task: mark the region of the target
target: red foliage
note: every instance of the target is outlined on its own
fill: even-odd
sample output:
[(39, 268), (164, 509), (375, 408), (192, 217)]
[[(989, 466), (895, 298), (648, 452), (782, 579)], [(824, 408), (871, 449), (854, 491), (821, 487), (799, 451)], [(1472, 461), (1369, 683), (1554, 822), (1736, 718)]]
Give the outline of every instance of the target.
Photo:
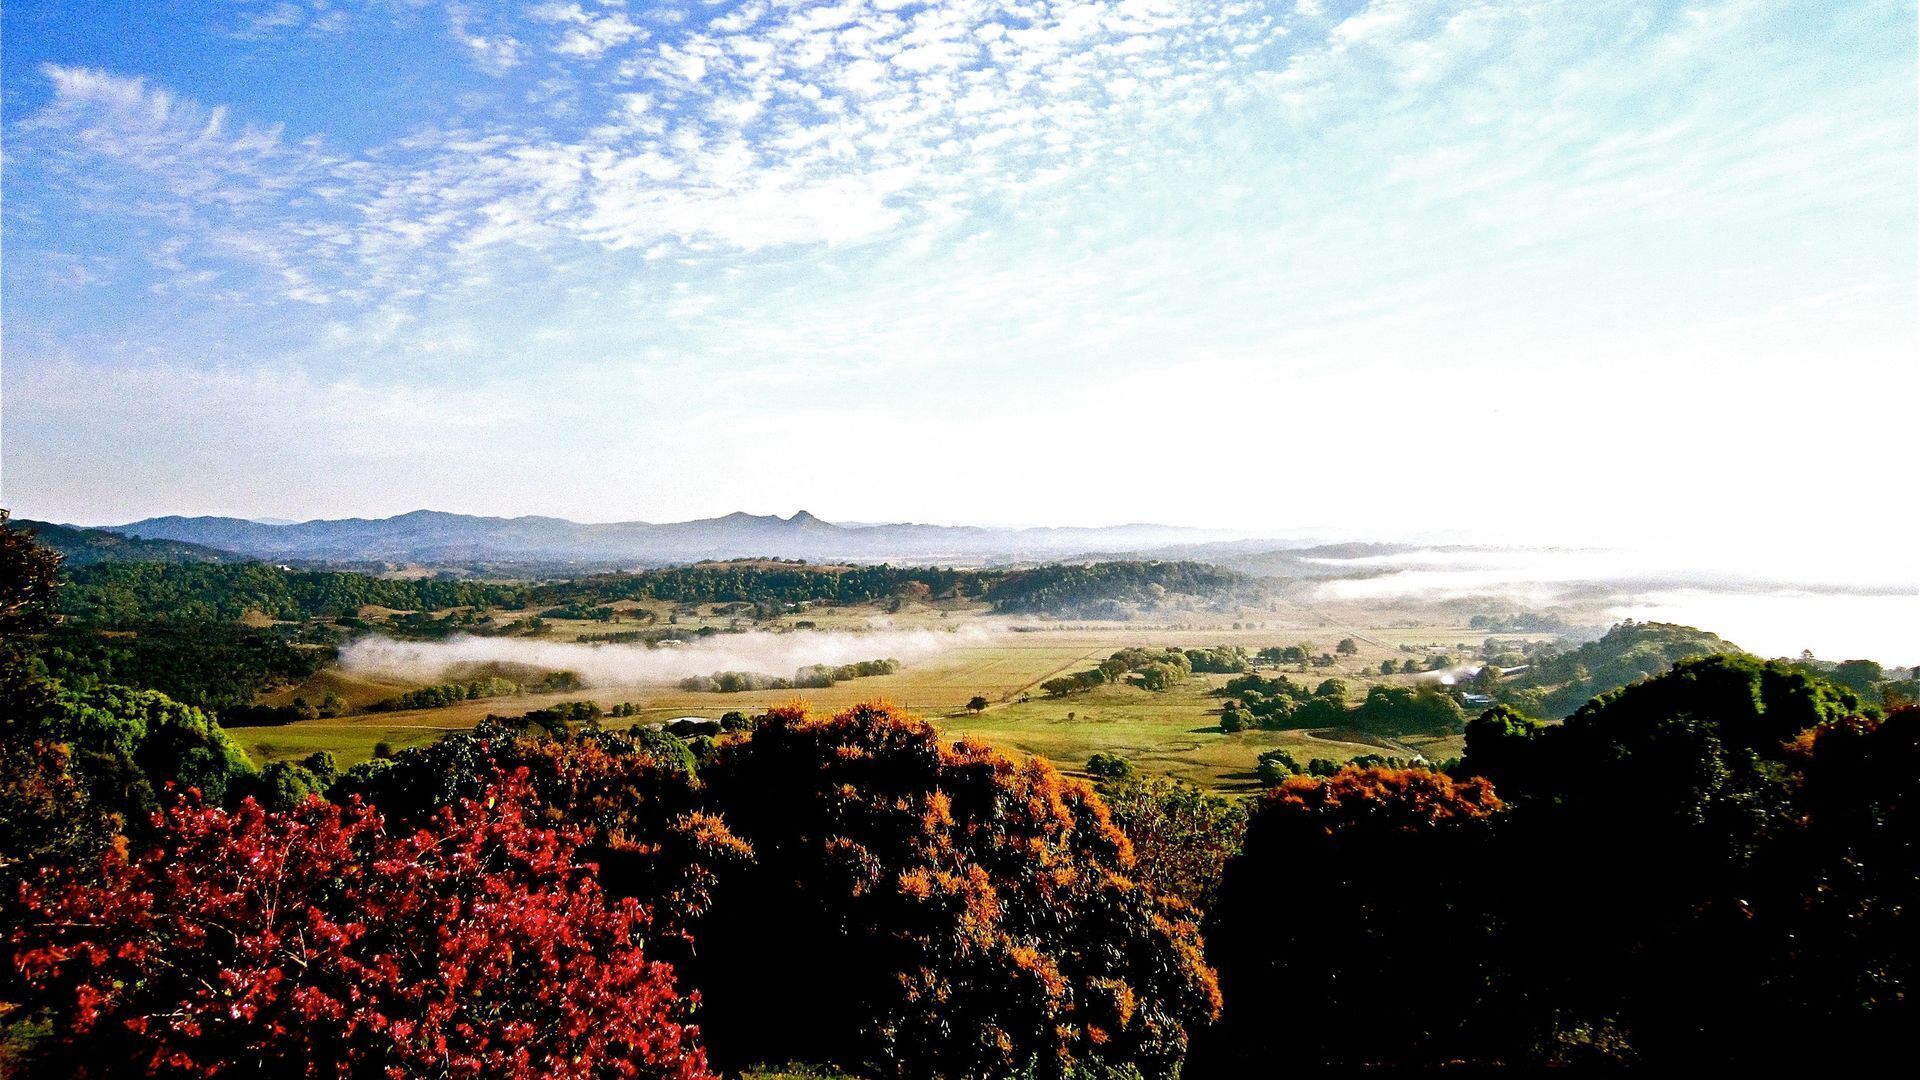
[(591, 872), (575, 866), (577, 836), (527, 823), (524, 783), (518, 778), (483, 799), (443, 809), (419, 831), (393, 836), (373, 811), (312, 801), (295, 811), (268, 814), (250, 800), (231, 813), (181, 800), (155, 818), (153, 844), (130, 856), (109, 851), (94, 874), (51, 870), (22, 888), (12, 963), (52, 1017), (55, 1058), (76, 1075), (160, 1074), (387, 1075), (700, 1077), (708, 1070), (667, 966), (642, 955), (643, 913), (633, 902), (608, 903)]
[(660, 766), (648, 753), (616, 752), (595, 739), (549, 740), (504, 740), (488, 748), (495, 769), (525, 771), (533, 794), (528, 811), (546, 823), (579, 827), (590, 844), (585, 854), (600, 865), (603, 885), (617, 895), (638, 897), (652, 916), (655, 936), (690, 943), (692, 926), (710, 909), (712, 889), (720, 873), (751, 860), (752, 847), (731, 834), (722, 818), (699, 809), (694, 783), (684, 772)]

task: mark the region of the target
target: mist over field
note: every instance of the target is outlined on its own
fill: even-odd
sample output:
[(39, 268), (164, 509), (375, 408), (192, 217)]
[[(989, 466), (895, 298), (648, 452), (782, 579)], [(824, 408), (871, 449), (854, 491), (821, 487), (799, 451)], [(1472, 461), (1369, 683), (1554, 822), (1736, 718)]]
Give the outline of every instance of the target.
[(1763, 656), (1791, 656), (1809, 648), (1820, 655), (1873, 657), (1889, 664), (1908, 663), (1920, 644), (1920, 598), (1910, 556), (1861, 551), (1842, 559), (1782, 561), (1777, 555), (1748, 551), (1727, 552), (1707, 567), (1698, 553), (1593, 549), (1426, 549), (1308, 561), (1355, 574), (1316, 585), (1313, 594), (1321, 600), (1372, 603), (1481, 600), (1570, 613), (1576, 622), (1651, 620), (1709, 628)]
[(369, 677), (431, 682), (478, 664), (507, 664), (574, 672), (590, 687), (662, 684), (721, 671), (741, 671), (786, 676), (803, 667), (817, 664), (835, 666), (891, 657), (909, 665), (962, 645), (980, 644), (992, 636), (985, 630), (972, 628), (947, 632), (913, 630), (758, 632), (719, 635), (674, 646), (651, 648), (641, 644), (599, 644), (465, 636), (439, 641), (401, 641), (379, 636), (360, 637), (341, 648), (341, 665), (348, 671)]

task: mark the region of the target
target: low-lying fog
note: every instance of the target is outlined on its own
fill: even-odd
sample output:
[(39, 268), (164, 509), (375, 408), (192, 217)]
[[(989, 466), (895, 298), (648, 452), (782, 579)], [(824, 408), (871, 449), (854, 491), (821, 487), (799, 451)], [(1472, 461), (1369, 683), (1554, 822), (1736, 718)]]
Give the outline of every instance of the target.
[(375, 636), (360, 637), (342, 648), (341, 665), (349, 671), (369, 677), (431, 683), (481, 665), (510, 665), (575, 672), (590, 687), (667, 684), (720, 671), (751, 672), (786, 677), (803, 667), (819, 664), (834, 666), (890, 657), (909, 665), (962, 645), (978, 644), (989, 636), (985, 630), (971, 628), (937, 632), (925, 630), (754, 632), (721, 634), (654, 649), (642, 644), (594, 644), (501, 637), (456, 637), (441, 641), (401, 641)]
[(1564, 609), (1580, 621), (1614, 621), (1627, 618), (1681, 623), (1712, 631), (1750, 651), (1767, 656), (1793, 656), (1808, 648), (1824, 658), (1869, 658), (1892, 664), (1911, 664), (1920, 653), (1920, 590), (1912, 561), (1839, 557), (1820, 563), (1796, 563), (1792, 570), (1733, 552), (1704, 569), (1697, 560), (1613, 550), (1425, 549), (1347, 559), (1314, 559), (1317, 564), (1351, 571), (1357, 576), (1324, 582), (1314, 588), (1319, 598), (1389, 606), (1395, 601), (1486, 599), (1538, 611)]

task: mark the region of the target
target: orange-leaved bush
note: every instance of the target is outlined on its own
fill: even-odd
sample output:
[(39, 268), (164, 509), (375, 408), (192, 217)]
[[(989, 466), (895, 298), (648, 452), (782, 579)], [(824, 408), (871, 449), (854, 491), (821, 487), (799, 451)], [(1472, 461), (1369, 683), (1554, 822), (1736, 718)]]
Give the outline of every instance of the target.
[(632, 901), (609, 902), (576, 856), (577, 836), (527, 821), (525, 781), (508, 778), (481, 798), (444, 807), (415, 829), (388, 831), (376, 811), (312, 800), (292, 811), (268, 812), (249, 800), (230, 812), (180, 798), (157, 815), (142, 845), (131, 853), (108, 852), (97, 867), (48, 870), (22, 886), (12, 934), (13, 966), (32, 997), (26, 1004), (51, 1020), (52, 1059), (72, 1075), (175, 1075), (703, 1077), (706, 1063), (669, 967), (644, 955), (645, 914)]
[(1250, 814), (1243, 852), (1228, 864), (1217, 904), (1208, 917), (1208, 954), (1217, 964), (1227, 1005), (1220, 1023), (1205, 1039), (1188, 1068), (1189, 1076), (1238, 1076), (1260, 1072), (1285, 1059), (1309, 1067), (1359, 1067), (1378, 1064), (1440, 1065), (1484, 1044), (1477, 1026), (1497, 1011), (1487, 975), (1495, 938), (1482, 891), (1496, 888), (1491, 829), (1503, 806), (1488, 783), (1478, 779), (1459, 781), (1424, 769), (1348, 768), (1329, 778), (1293, 777), (1267, 793)]
[(701, 800), (754, 855), (719, 870), (689, 970), (704, 996), (703, 1022), (723, 1062), (805, 1059), (907, 1076), (1003, 1076), (1026, 1069), (1055, 1076), (1076, 1063), (1135, 1067), (1148, 1077), (1174, 1074), (1192, 1033), (1215, 1016), (1220, 999), (1187, 907), (1158, 898), (1134, 879), (1132, 849), (1090, 787), (1037, 760), (1018, 761), (973, 742), (948, 743), (923, 721), (876, 701), (818, 720), (798, 706), (773, 710), (749, 737), (726, 740), (701, 775)]

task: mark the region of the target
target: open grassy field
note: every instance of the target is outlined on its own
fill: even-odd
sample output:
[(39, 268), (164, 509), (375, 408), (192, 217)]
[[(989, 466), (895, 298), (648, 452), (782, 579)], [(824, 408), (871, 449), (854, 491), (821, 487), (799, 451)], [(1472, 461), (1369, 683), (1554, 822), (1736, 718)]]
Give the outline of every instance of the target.
[[(749, 713), (798, 698), (825, 712), (866, 700), (884, 698), (928, 718), (949, 735), (975, 737), (1009, 751), (1045, 757), (1064, 769), (1081, 770), (1096, 751), (1132, 758), (1143, 771), (1175, 776), (1214, 789), (1251, 789), (1257, 754), (1279, 746), (1301, 761), (1398, 751), (1378, 744), (1298, 731), (1219, 732), (1219, 699), (1210, 693), (1226, 676), (1199, 676), (1164, 693), (1111, 685), (1064, 699), (1046, 698), (1037, 686), (1048, 678), (1087, 668), (1119, 649), (1136, 646), (1196, 648), (1235, 643), (1249, 649), (1312, 642), (1322, 651), (1351, 636), (1361, 650), (1332, 667), (1286, 673), (1311, 687), (1327, 677), (1345, 678), (1358, 694), (1371, 681), (1407, 682), (1412, 676), (1378, 676), (1379, 661), (1425, 655), (1427, 646), (1479, 641), (1485, 635), (1460, 627), (1380, 628), (1338, 623), (1319, 611), (1263, 611), (1201, 624), (1065, 623), (995, 617), (982, 612), (918, 607), (885, 616), (867, 608), (811, 610), (783, 622), (812, 621), (817, 629), (952, 629), (959, 625), (981, 633), (955, 634), (955, 644), (889, 675), (850, 680), (824, 689), (702, 693), (665, 685), (599, 686), (563, 694), (530, 694), (470, 701), (439, 709), (360, 714), (271, 727), (235, 728), (232, 734), (260, 761), (299, 757), (326, 748), (347, 765), (367, 760), (381, 741), (397, 749), (433, 741), (446, 731), (468, 728), (490, 713), (514, 715), (566, 701), (593, 700), (605, 707), (628, 701), (638, 707), (640, 723), (688, 715), (716, 718), (731, 709)], [(330, 667), (301, 686), (283, 690), (265, 699), (274, 704), (335, 694), (360, 709), (410, 689), (413, 684), (376, 680)], [(635, 625), (550, 620), (553, 641)], [(1458, 738), (1409, 742), (1435, 760), (1459, 754)], [(724, 616), (682, 612), (679, 625), (721, 624)], [(977, 694), (992, 703), (979, 715), (969, 713), (964, 704)]]
[(1260, 752), (1281, 747), (1303, 763), (1317, 757), (1340, 760), (1382, 749), (1375, 746), (1317, 737), (1303, 730), (1222, 732), (1218, 728), (1219, 699), (1205, 692), (1225, 679), (1197, 677), (1184, 685), (1157, 694), (1132, 686), (1109, 685), (1064, 699), (1041, 698), (997, 706), (975, 717), (960, 710), (930, 717), (947, 734), (976, 738), (1004, 749), (1046, 758), (1065, 770), (1082, 770), (1093, 753), (1106, 752), (1127, 757), (1144, 773), (1169, 775), (1212, 789), (1256, 789), (1253, 771)]

